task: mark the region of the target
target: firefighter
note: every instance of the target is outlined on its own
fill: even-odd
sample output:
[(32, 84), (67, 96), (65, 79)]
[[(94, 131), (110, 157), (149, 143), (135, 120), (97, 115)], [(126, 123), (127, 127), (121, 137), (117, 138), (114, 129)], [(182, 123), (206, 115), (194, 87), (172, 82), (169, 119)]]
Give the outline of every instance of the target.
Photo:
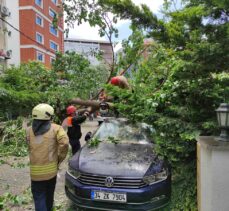
[[(128, 82), (126, 78), (127, 77), (125, 77), (121, 75), (117, 76), (112, 77), (110, 81), (109, 82), (111, 85), (116, 86), (117, 86), (122, 89), (130, 89), (129, 83)], [(109, 96), (106, 95), (108, 94), (106, 94), (104, 89), (102, 89), (99, 94), (99, 98), (98, 96), (100, 102), (110, 102), (114, 100), (113, 97)]]
[(124, 76), (120, 75), (118, 76), (112, 77), (110, 81), (111, 84), (120, 87), (118, 88), (128, 89), (130, 88), (129, 84), (127, 80)]
[(59, 125), (52, 123), (51, 121), (54, 114), (54, 108), (47, 104), (39, 104), (33, 108), (32, 113), (32, 118), (33, 120), (32, 125), (27, 131), (27, 140), (29, 147), (30, 166), (31, 184), (31, 188), (35, 206), (35, 211), (51, 211), (53, 207), (54, 195), (55, 188), (56, 184), (56, 178), (58, 170), (58, 167), (65, 158), (67, 154), (68, 150), (68, 137), (66, 133), (63, 128)]
[(84, 122), (89, 115), (89, 111), (85, 111), (83, 115), (76, 115), (76, 107), (72, 105), (69, 105), (66, 110), (68, 117), (63, 121), (62, 125), (67, 132), (68, 138), (69, 136), (69, 140), (72, 150), (72, 155), (73, 155), (81, 148), (80, 139), (82, 135), (81, 129), (81, 125), (80, 124)]

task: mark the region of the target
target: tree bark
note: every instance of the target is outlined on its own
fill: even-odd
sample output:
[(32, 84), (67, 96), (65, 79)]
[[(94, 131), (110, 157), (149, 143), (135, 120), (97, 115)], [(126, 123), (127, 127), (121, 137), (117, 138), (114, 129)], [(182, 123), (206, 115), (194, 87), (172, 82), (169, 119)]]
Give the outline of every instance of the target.
[[(90, 100), (83, 100), (79, 98), (75, 98), (71, 100), (70, 103), (72, 104), (88, 107), (92, 108), (88, 110), (90, 110), (90, 113), (94, 113), (93, 112), (100, 109), (100, 105), (101, 103), (100, 101)], [(110, 106), (108, 107), (111, 108), (113, 107), (113, 104), (109, 102), (104, 102), (106, 103)], [(83, 110), (81, 111), (85, 110), (83, 109), (81, 108), (79, 111)], [(86, 111), (87, 109), (85, 108)]]

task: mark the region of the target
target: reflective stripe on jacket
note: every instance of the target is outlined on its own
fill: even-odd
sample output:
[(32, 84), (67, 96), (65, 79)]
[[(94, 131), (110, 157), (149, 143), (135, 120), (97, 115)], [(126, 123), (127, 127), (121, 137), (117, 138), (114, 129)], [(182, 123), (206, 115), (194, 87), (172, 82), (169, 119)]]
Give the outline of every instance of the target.
[(29, 130), (28, 139), (29, 146), (30, 164), (30, 169), (31, 179), (34, 181), (39, 181), (48, 180), (56, 176), (58, 168), (58, 164), (63, 161), (67, 154), (68, 148), (68, 138), (66, 133), (61, 126), (55, 124), (51, 124), (51, 128), (45, 134), (35, 136), (31, 127)]
[(48, 173), (50, 174), (58, 172), (57, 171), (57, 167), (56, 162), (54, 162), (49, 164), (43, 165), (32, 165), (30, 166), (31, 174), (31, 175), (35, 176), (42, 175), (45, 173), (45, 174)]

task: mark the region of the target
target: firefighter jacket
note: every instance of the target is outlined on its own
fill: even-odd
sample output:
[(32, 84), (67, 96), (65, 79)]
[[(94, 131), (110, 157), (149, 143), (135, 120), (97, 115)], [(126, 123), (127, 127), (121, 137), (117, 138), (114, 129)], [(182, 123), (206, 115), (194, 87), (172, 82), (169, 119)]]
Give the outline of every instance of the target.
[(58, 170), (58, 166), (65, 158), (67, 154), (68, 150), (68, 138), (66, 133), (62, 127), (56, 124), (52, 123), (50, 129), (42, 135), (36, 135), (35, 137), (32, 127), (28, 129), (27, 134), (27, 139), (29, 146), (30, 168), (31, 181), (39, 181), (48, 180), (56, 176)]

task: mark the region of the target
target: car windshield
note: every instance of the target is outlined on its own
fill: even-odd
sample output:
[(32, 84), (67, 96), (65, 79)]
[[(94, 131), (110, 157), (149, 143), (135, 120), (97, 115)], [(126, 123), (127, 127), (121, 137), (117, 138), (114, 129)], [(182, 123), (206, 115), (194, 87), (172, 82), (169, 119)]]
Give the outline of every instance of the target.
[(124, 118), (123, 120), (117, 119), (119, 120), (113, 119), (106, 119), (100, 127), (95, 134), (94, 138), (96, 138), (102, 141), (111, 140), (116, 140), (119, 142), (125, 142), (146, 143), (150, 143), (149, 134), (150, 130), (152, 133), (152, 128), (148, 125), (144, 123), (132, 124), (126, 120)]

